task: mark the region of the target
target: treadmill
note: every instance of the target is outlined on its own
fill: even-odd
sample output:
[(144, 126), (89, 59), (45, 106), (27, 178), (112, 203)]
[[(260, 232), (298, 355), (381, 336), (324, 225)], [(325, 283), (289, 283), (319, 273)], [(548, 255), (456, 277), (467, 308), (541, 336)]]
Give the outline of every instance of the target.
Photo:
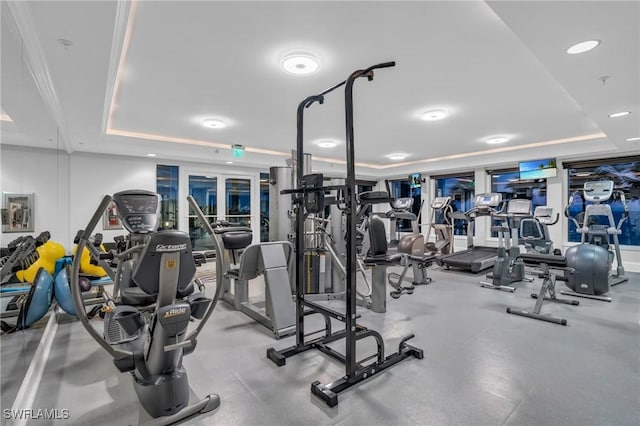
[(492, 267), (495, 263), (497, 258), (497, 247), (477, 246), (473, 244), (475, 221), (478, 217), (487, 216), (491, 216), (500, 212), (498, 209), (502, 202), (502, 193), (483, 193), (475, 196), (474, 203), (474, 207), (470, 210), (464, 213), (454, 212), (452, 217), (456, 219), (466, 220), (468, 223), (467, 236), (468, 248), (465, 250), (446, 255), (440, 256), (436, 261), (437, 265), (444, 266), (448, 269), (452, 267), (477, 273)]

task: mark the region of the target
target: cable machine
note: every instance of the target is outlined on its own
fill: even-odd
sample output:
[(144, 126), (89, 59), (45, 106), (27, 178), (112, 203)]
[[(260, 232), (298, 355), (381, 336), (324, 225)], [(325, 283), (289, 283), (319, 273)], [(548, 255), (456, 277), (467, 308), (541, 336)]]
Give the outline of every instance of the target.
[[(291, 195), (296, 217), (296, 236), (295, 240), (296, 264), (301, 265), (304, 261), (305, 227), (305, 215), (320, 212), (324, 207), (324, 190), (342, 190), (347, 224), (346, 231), (346, 313), (342, 314), (305, 298), (304, 277), (304, 268), (296, 268), (296, 345), (280, 350), (269, 348), (266, 356), (279, 366), (285, 365), (287, 358), (311, 349), (317, 349), (345, 365), (345, 375), (329, 384), (323, 385), (318, 381), (312, 382), (311, 391), (332, 407), (337, 405), (339, 393), (411, 356), (419, 359), (423, 359), (423, 351), (406, 343), (415, 336), (411, 334), (401, 339), (397, 352), (385, 356), (384, 340), (378, 332), (366, 328), (356, 323), (356, 300), (357, 250), (356, 244), (357, 220), (357, 207), (354, 150), (353, 111), (353, 85), (356, 79), (366, 76), (369, 81), (373, 80), (373, 70), (395, 66), (395, 62), (387, 62), (354, 72), (345, 80), (319, 94), (308, 97), (299, 104), (297, 110), (297, 156), (298, 164), (302, 164), (304, 151), (303, 130), (303, 121), (304, 109), (308, 108), (316, 102), (323, 104), (325, 95), (345, 85), (346, 153), (347, 177), (344, 185), (323, 186), (323, 178), (321, 174), (297, 175), (295, 189), (282, 191)], [(377, 352), (362, 359), (356, 359), (356, 342), (367, 337), (373, 338), (377, 345)], [(325, 329), (305, 334), (304, 323), (305, 316), (318, 313), (324, 317)], [(330, 347), (329, 343), (345, 338), (345, 353), (343, 354)], [(345, 323), (345, 329), (331, 332), (331, 318)], [(305, 342), (305, 336), (323, 331), (325, 335)]]

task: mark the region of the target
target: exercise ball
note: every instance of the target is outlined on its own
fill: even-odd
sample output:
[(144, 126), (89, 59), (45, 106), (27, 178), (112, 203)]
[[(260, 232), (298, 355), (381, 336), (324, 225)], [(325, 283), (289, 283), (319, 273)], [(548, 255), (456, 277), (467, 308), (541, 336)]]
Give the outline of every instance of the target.
[(24, 323), (22, 325), (26, 327), (41, 319), (49, 309), (51, 305), (53, 297), (53, 279), (49, 273), (43, 267), (36, 272), (25, 306), (25, 310)]
[(609, 290), (609, 273), (612, 263), (612, 256), (610, 252), (603, 247), (591, 244), (581, 244), (572, 247), (566, 250), (565, 255), (567, 266), (574, 269), (574, 272), (568, 275), (567, 287), (576, 292), (582, 294), (597, 295), (606, 294)]

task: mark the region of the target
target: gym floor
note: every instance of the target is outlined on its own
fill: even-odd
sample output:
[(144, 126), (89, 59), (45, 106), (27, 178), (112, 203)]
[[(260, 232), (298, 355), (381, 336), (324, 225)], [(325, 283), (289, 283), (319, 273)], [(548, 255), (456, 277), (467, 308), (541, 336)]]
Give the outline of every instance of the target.
[[(386, 314), (377, 314), (361, 308), (361, 324), (383, 333), (387, 352), (394, 352), (402, 336), (412, 332), (417, 336), (410, 343), (424, 350), (424, 360), (409, 359), (339, 395), (339, 405), (332, 409), (310, 393), (310, 385), (315, 379), (327, 384), (345, 374), (342, 366), (315, 350), (287, 359), (287, 364), (279, 368), (264, 356), (268, 347), (284, 348), (293, 344), (293, 336), (276, 341), (269, 330), (221, 301), (201, 336), (195, 352), (184, 359), (194, 395), (219, 394), (222, 402), (218, 410), (190, 420), (184, 424), (214, 425), (519, 425), (640, 425), (640, 274), (628, 273), (629, 281), (611, 289), (612, 303), (580, 299), (580, 306), (546, 303), (542, 310), (568, 320), (568, 327), (506, 314), (506, 306), (532, 309), (535, 301), (528, 295), (539, 290), (540, 282), (514, 284), (519, 290), (510, 293), (480, 288), (477, 282), (485, 276), (449, 271), (433, 266), (429, 271), (434, 283), (416, 288), (414, 294), (388, 300)], [(129, 375), (118, 373), (107, 353), (92, 340), (78, 322), (58, 313), (56, 334), (31, 408), (69, 409), (70, 418), (54, 424), (101, 425), (137, 424), (149, 418), (139, 405)], [(25, 371), (15, 367), (20, 349), (27, 358), (42, 330), (37, 328), (2, 337), (2, 406), (8, 408)], [(359, 342), (360, 359), (373, 352), (372, 342)], [(249, 288), (259, 293), (262, 285), (257, 281)], [(338, 310), (342, 302), (335, 301), (330, 304)], [(45, 424), (42, 420), (26, 424)]]

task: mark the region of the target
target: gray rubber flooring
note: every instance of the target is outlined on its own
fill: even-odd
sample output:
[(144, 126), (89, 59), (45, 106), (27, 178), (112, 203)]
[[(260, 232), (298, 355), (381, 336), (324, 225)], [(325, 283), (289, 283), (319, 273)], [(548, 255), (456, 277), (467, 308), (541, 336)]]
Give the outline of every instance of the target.
[[(331, 409), (309, 391), (314, 380), (327, 384), (345, 374), (341, 365), (314, 350), (289, 358), (285, 366), (279, 368), (265, 357), (267, 347), (282, 348), (294, 344), (293, 336), (276, 341), (269, 330), (223, 303), (218, 306), (194, 353), (184, 358), (194, 396), (217, 392), (222, 404), (217, 410), (184, 423), (204, 425), (568, 425), (640, 425), (640, 274), (629, 274), (630, 281), (611, 289), (612, 303), (580, 299), (580, 307), (548, 303), (542, 310), (568, 320), (567, 327), (506, 314), (506, 306), (532, 309), (535, 301), (528, 294), (539, 291), (540, 281), (514, 284), (519, 288), (514, 294), (480, 288), (477, 283), (483, 276), (432, 268), (428, 271), (434, 283), (416, 288), (414, 294), (388, 300), (387, 314), (377, 314), (361, 308), (361, 324), (383, 333), (388, 353), (395, 351), (402, 337), (413, 332), (416, 337), (409, 342), (425, 350), (424, 360), (410, 359), (339, 395), (339, 405)], [(53, 424), (102, 425), (136, 424), (149, 418), (138, 404), (129, 375), (117, 372), (108, 355), (88, 336), (79, 323), (60, 317), (59, 328), (32, 408), (70, 409), (70, 419)], [(373, 344), (364, 340), (358, 348), (362, 358), (373, 352)], [(2, 353), (3, 365), (7, 343), (3, 337)], [(40, 420), (26, 424), (51, 424)], [(339, 309), (340, 302), (333, 301), (331, 305)]]

